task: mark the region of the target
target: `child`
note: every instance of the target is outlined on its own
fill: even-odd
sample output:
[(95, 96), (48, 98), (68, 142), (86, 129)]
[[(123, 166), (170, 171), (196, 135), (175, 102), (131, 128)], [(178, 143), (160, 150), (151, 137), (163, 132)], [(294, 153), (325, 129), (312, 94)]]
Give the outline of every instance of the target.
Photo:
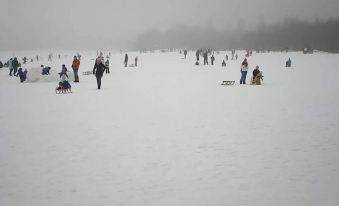
[(71, 86), (67, 79), (67, 77), (68, 79), (67, 74), (61, 74), (61, 82), (60, 80), (59, 85), (56, 89), (57, 92), (62, 93), (71, 92)]
[(25, 81), (26, 81), (27, 76), (27, 72), (28, 72), (26, 68), (23, 72), (22, 69), (23, 68), (19, 68), (18, 73), (19, 78), (20, 76), (20, 81), (21, 83)]

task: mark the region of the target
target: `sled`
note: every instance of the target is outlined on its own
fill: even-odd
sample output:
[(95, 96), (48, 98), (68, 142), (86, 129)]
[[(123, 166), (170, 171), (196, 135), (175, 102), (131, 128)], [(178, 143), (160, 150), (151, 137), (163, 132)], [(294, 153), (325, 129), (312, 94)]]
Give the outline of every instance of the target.
[(61, 88), (61, 89), (58, 87), (57, 86), (55, 90), (56, 94), (63, 94), (72, 93), (71, 88), (67, 89), (65, 89)]
[(93, 71), (87, 71), (82, 73), (84, 74), (82, 75), (92, 75), (93, 73)]
[(231, 86), (235, 84), (235, 81), (223, 81), (221, 85), (230, 86)]

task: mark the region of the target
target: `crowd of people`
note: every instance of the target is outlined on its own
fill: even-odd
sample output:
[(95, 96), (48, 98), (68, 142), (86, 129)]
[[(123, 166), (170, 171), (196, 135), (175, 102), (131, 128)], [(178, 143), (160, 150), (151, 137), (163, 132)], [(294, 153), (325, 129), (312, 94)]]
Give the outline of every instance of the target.
[[(97, 89), (101, 89), (102, 78), (105, 73), (108, 74), (110, 73), (110, 53), (106, 56), (106, 62), (102, 52), (101, 51), (95, 60), (94, 66), (92, 72), (95, 75), (97, 83)], [(21, 67), (21, 63), (19, 62), (17, 57), (10, 58), (4, 65), (0, 60), (0, 68), (7, 66), (9, 69), (9, 76), (14, 76), (20, 78), (20, 82), (25, 82), (27, 79), (28, 70)], [(199, 62), (201, 55), (203, 58), (204, 65), (209, 65), (209, 59), (211, 64), (211, 65), (215, 65), (216, 57), (215, 59), (214, 53), (215, 51), (209, 49), (201, 50), (196, 50), (196, 65), (200, 64)], [(71, 85), (69, 82), (68, 70), (65, 64), (62, 64), (61, 71), (57, 74), (59, 74), (60, 80), (57, 90), (71, 90)], [(249, 70), (248, 58), (253, 55), (251, 50), (247, 50), (245, 56), (246, 58), (242, 62), (240, 66), (240, 85), (246, 84), (247, 74)], [(80, 62), (81, 56), (78, 52), (78, 54), (74, 56), (71, 66), (74, 76), (74, 82), (79, 84), (79, 76)], [(263, 80), (263, 72), (259, 70), (259, 66), (256, 66), (253, 71), (253, 75), (251, 79), (250, 84), (257, 85), (261, 85)], [(50, 75), (51, 66), (47, 66), (41, 65), (41, 75)], [(231, 60), (238, 60), (238, 55), (235, 50), (231, 50)], [(226, 63), (229, 59), (228, 53), (222, 60), (221, 67), (226, 67)], [(124, 67), (128, 67), (128, 63), (129, 59), (127, 52), (124, 58)], [(134, 64), (129, 65), (129, 67), (138, 67), (138, 59), (137, 55), (134, 59)], [(286, 62), (286, 67), (291, 67), (291, 59), (289, 58)], [(52, 61), (53, 56), (51, 52), (48, 56), (48, 61)], [(184, 59), (186, 59), (188, 54), (188, 50), (184, 50)], [(28, 58), (24, 56), (23, 61), (25, 65)], [(35, 60), (39, 61), (39, 56), (37, 55)], [(60, 54), (57, 56), (60, 58)]]

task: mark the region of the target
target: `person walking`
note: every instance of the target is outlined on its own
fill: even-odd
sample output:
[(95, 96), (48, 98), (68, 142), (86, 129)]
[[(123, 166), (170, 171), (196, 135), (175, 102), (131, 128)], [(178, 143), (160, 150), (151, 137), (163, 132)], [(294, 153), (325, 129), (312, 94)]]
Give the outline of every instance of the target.
[(101, 79), (105, 70), (106, 69), (104, 63), (103, 65), (102, 61), (98, 60), (97, 59), (93, 69), (93, 74), (95, 74), (97, 80), (97, 84), (99, 91), (101, 88)]
[(78, 56), (74, 56), (74, 59), (71, 67), (72, 67), (74, 74), (74, 78), (75, 78), (74, 82), (79, 82), (78, 69), (79, 71), (80, 61), (77, 57)]

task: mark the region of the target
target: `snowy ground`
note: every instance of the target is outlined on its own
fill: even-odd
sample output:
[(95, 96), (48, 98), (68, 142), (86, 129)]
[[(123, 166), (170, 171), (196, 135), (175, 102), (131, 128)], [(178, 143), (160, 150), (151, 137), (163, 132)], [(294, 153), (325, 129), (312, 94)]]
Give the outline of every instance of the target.
[[(238, 61), (228, 61), (226, 69), (220, 66), (224, 52), (216, 56), (216, 66), (194, 66), (195, 53), (191, 52), (185, 61), (179, 53), (129, 54), (131, 60), (138, 54), (140, 67), (136, 68), (123, 68), (124, 54), (114, 54), (111, 59), (111, 74), (103, 77), (102, 90), (97, 90), (94, 76), (81, 76), (79, 85), (72, 82), (73, 94), (55, 95), (56, 82), (19, 83), (17, 78), (9, 77), (7, 68), (0, 71), (0, 206), (7, 206), (100, 206), (119, 205), (134, 206), (180, 206), (230, 205), (249, 206), (302, 206), (337, 206), (339, 202), (339, 91), (339, 55), (320, 53), (305, 55), (298, 53), (276, 53), (256, 54), (249, 58), (250, 72), (258, 64), (265, 74), (263, 86), (239, 85), (239, 67), (243, 57), (243, 51)], [(73, 52), (63, 53), (62, 59), (47, 63), (47, 53), (40, 52), (45, 58), (37, 63), (33, 62), (23, 67), (28, 69), (42, 64), (49, 65), (59, 72), (63, 63), (70, 68)], [(79, 73), (92, 70), (96, 52), (84, 52)], [(236, 80), (237, 85), (227, 87), (219, 85), (222, 80)], [(292, 68), (287, 69), (283, 66), (289, 56), (292, 60)], [(18, 52), (18, 56), (35, 56), (36, 52)], [(13, 54), (2, 52), (0, 58), (3, 61)]]

